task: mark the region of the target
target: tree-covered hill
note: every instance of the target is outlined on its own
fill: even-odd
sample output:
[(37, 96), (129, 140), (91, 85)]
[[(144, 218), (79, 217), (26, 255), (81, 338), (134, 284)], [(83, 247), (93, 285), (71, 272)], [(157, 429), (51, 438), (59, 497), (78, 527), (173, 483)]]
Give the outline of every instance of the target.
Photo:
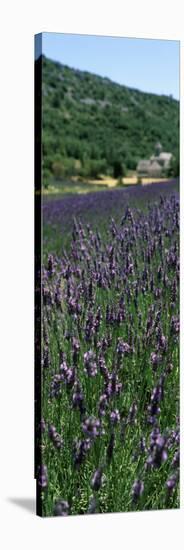
[[(154, 152), (155, 142), (160, 141), (166, 151), (173, 153), (178, 159), (179, 143), (179, 102), (169, 96), (150, 94), (115, 83), (108, 79), (86, 72), (80, 71), (50, 60), (42, 55), (42, 70), (43, 146), (43, 183), (46, 184), (51, 176), (59, 178), (67, 176), (76, 175), (96, 177), (101, 174), (117, 175), (128, 170), (135, 170), (139, 158), (147, 158)], [(41, 62), (40, 58), (36, 63)]]

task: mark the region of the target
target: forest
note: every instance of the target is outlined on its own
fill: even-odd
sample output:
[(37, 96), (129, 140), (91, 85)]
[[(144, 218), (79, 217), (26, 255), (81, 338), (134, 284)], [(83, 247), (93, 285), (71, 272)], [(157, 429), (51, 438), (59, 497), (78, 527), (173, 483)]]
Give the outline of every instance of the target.
[(168, 175), (179, 176), (179, 102), (171, 96), (159, 95), (146, 93), (117, 84), (108, 79), (86, 72), (80, 71), (50, 60), (42, 55), (42, 112), (43, 126), (42, 130), (43, 156), (43, 185), (47, 187), (51, 178), (60, 179), (73, 176), (84, 178), (97, 178), (104, 174), (115, 177), (122, 176), (135, 171), (138, 161), (142, 158), (149, 158), (153, 153), (156, 141), (161, 141), (164, 150), (173, 153), (173, 162)]

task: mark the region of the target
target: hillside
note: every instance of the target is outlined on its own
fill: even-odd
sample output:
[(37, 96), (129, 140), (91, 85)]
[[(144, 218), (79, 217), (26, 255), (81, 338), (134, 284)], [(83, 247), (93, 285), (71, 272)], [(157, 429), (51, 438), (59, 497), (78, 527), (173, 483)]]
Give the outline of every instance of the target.
[(102, 173), (111, 175), (124, 173), (128, 170), (135, 170), (139, 158), (148, 158), (153, 152), (156, 141), (160, 140), (165, 150), (172, 153), (178, 159), (179, 141), (179, 102), (168, 96), (146, 93), (117, 84), (107, 78), (103, 78), (93, 74), (73, 69), (61, 64), (50, 60), (43, 56), (42, 63), (43, 86), (42, 91), (43, 119), (43, 181), (45, 186), (52, 175), (57, 178), (75, 175), (96, 177)]

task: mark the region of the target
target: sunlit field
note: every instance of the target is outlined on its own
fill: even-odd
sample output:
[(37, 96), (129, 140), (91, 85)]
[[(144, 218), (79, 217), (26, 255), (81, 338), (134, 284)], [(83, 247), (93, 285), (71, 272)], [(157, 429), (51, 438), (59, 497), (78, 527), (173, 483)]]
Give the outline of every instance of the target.
[(135, 185), (98, 191), (93, 183), (96, 192), (86, 194), (81, 191), (82, 183), (72, 182), (80, 190), (71, 195), (66, 181), (65, 196), (60, 197), (54, 192), (43, 196), (42, 334), (42, 419), (40, 424), (42, 464), (38, 470), (37, 480), (43, 515), (48, 516), (165, 509), (179, 507), (179, 248), (179, 192), (177, 179), (145, 185)]
[(159, 178), (149, 178), (145, 177), (141, 178), (141, 184), (137, 176), (125, 177), (119, 180), (114, 178), (107, 178), (106, 176), (102, 176), (101, 179), (92, 179), (84, 180), (74, 177), (68, 180), (56, 180), (50, 183), (48, 187), (43, 188), (43, 195), (46, 197), (62, 195), (73, 193), (81, 194), (82, 193), (86, 194), (90, 192), (94, 192), (100, 190), (107, 190), (113, 188), (120, 187), (124, 187), (133, 185), (146, 185), (155, 183), (166, 182), (170, 181), (169, 178), (163, 178), (162, 180)]

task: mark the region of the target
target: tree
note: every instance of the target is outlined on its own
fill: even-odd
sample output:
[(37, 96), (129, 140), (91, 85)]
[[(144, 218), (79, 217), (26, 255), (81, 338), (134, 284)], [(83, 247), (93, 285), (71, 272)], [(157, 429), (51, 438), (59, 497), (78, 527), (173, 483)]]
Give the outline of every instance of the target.
[(126, 175), (126, 171), (125, 167), (120, 160), (116, 159), (113, 163), (113, 175), (115, 179), (119, 178), (120, 177), (124, 177)]
[(172, 157), (169, 168), (168, 168), (167, 172), (167, 176), (170, 177), (179, 177), (180, 172), (180, 168), (179, 153), (177, 155)]

